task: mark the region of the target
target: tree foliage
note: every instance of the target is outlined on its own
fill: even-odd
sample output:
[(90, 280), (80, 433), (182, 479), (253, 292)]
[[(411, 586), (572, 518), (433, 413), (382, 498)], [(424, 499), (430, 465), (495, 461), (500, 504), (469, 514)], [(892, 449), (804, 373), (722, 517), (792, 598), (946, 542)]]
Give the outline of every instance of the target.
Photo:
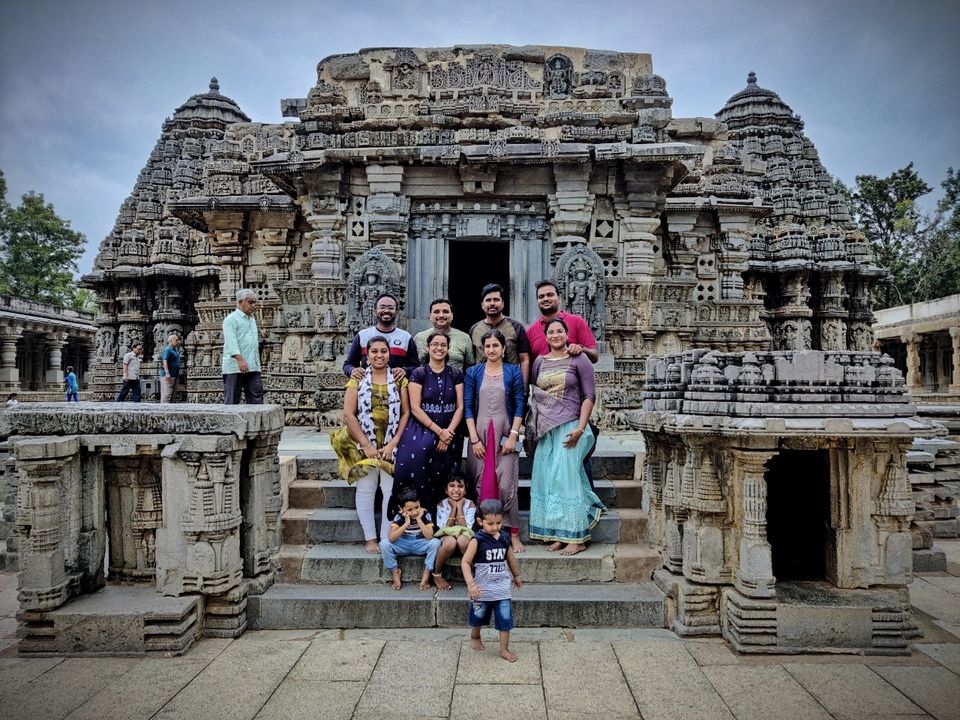
[(42, 194), (31, 192), (24, 194), (18, 206), (11, 206), (6, 199), (6, 182), (0, 170), (0, 294), (11, 295), (30, 300), (61, 306), (73, 306), (76, 289), (73, 275), (77, 270), (76, 262), (83, 253), (85, 238), (83, 234), (71, 229), (70, 222), (59, 217), (52, 204), (46, 202)]
[(890, 277), (876, 288), (877, 307), (882, 308), (922, 301), (960, 292), (960, 179), (950, 167), (942, 184), (945, 193), (934, 213), (925, 213), (917, 201), (933, 189), (916, 173), (912, 163), (884, 178), (871, 175), (856, 176), (856, 188), (849, 194), (855, 219), (870, 243), (876, 263), (889, 271)]

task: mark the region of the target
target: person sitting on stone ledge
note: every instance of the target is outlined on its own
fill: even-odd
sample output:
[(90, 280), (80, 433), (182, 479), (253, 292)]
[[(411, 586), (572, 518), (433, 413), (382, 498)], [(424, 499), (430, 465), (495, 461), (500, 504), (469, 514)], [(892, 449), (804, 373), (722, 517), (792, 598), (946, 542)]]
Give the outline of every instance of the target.
[(398, 300), (391, 293), (381, 293), (374, 302), (375, 324), (361, 330), (354, 338), (348, 350), (343, 367), (343, 373), (354, 380), (361, 380), (366, 372), (367, 359), (367, 344), (372, 336), (381, 336), (387, 341), (389, 349), (389, 364), (395, 381), (408, 377), (419, 364), (417, 346), (409, 332), (396, 326), (398, 307)]
[(380, 543), (380, 549), (385, 568), (391, 572), (391, 586), (396, 592), (401, 589), (401, 571), (396, 557), (410, 555), (425, 556), (425, 565), (419, 586), (420, 590), (427, 590), (430, 586), (430, 578), (436, 567), (436, 556), (441, 543), (439, 539), (434, 538), (434, 528), (431, 514), (421, 505), (415, 489), (407, 486), (399, 492), (397, 498), (399, 510), (392, 520), (388, 536), (383, 538)]
[(263, 392), (259, 351), (259, 336), (256, 320), (253, 315), (257, 304), (257, 294), (253, 289), (245, 288), (236, 292), (237, 308), (223, 320), (223, 338), (222, 369), (224, 385), (224, 404), (239, 404), (242, 392), (246, 404), (263, 404)]
[(394, 460), (396, 449), (409, 417), (409, 403), (406, 377), (396, 381), (388, 367), (390, 350), (386, 339), (380, 335), (368, 339), (366, 349), (370, 369), (359, 379), (350, 378), (347, 382), (343, 409), (345, 426), (332, 434), (330, 439), (332, 447), (338, 458), (340, 475), (349, 483), (356, 483), (356, 510), (363, 531), (366, 551), (372, 554), (379, 552), (374, 507), (378, 485), (383, 495), (380, 538), (387, 538), (389, 523), (388, 509), (393, 487)]

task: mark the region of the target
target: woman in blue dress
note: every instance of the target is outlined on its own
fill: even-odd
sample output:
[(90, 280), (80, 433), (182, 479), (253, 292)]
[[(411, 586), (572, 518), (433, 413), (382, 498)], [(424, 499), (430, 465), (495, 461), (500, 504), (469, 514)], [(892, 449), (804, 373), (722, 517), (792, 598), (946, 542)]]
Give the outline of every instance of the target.
[(411, 373), (408, 387), (411, 417), (401, 437), (397, 451), (394, 477), (396, 493), (400, 488), (411, 486), (416, 488), (421, 505), (434, 511), (438, 502), (443, 498), (447, 479), (458, 460), (451, 448), (455, 433), (464, 411), (464, 374), (447, 364), (448, 336), (436, 331), (427, 337), (427, 361)]

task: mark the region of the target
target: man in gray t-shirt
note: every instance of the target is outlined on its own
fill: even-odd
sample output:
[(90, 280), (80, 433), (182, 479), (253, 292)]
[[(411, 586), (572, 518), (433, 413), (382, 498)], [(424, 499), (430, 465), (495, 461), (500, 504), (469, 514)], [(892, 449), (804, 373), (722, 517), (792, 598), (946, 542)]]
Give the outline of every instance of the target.
[(123, 362), (123, 384), (114, 402), (123, 402), (132, 390), (132, 402), (141, 402), (140, 371), (140, 365), (143, 353), (143, 345), (139, 342), (135, 342), (129, 352), (124, 355)]

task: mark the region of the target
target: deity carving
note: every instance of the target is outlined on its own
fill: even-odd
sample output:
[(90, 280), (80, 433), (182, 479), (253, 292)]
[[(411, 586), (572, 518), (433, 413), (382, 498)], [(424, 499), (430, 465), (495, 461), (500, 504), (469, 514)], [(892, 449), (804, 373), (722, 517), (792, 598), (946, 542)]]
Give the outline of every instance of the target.
[(799, 319), (797, 320), (788, 320), (780, 324), (776, 331), (776, 346), (778, 350), (808, 350), (812, 348), (811, 325), (809, 321), (805, 319)]
[(566, 304), (567, 310), (584, 318), (597, 338), (602, 341), (604, 334), (605, 309), (604, 308), (605, 282), (602, 262), (597, 254), (585, 245), (579, 244), (568, 249), (557, 262), (555, 277), (561, 298)]
[(358, 258), (351, 269), (348, 281), (350, 304), (350, 329), (353, 333), (373, 321), (374, 302), (381, 293), (388, 292), (400, 297), (400, 274), (396, 264), (378, 248), (371, 248)]
[(573, 66), (571, 60), (564, 55), (558, 54), (549, 58), (544, 65), (544, 75), (545, 93), (548, 98), (565, 98), (571, 95), (573, 80)]

